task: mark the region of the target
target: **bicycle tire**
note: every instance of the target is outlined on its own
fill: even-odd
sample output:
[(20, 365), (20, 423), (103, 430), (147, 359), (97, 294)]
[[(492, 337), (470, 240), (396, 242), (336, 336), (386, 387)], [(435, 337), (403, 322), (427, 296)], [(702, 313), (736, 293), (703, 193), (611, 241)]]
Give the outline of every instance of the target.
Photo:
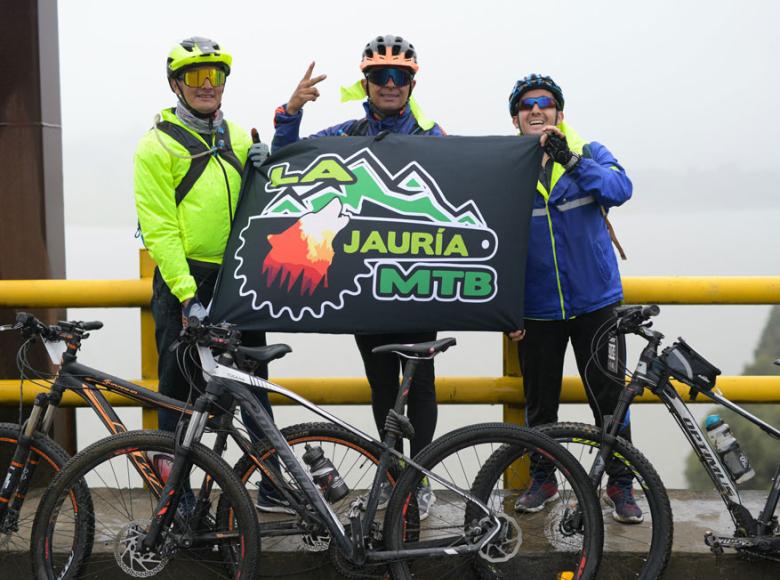
[[(280, 431), (297, 456), (301, 458), (305, 444), (317, 444), (322, 448), (351, 490), (346, 497), (331, 505), (337, 515), (341, 516), (342, 523), (347, 523), (346, 513), (357, 495), (363, 494), (372, 483), (382, 448), (333, 423), (316, 422), (299, 424), (284, 428)], [(263, 577), (288, 576), (298, 574), (312, 574), (316, 570), (333, 563), (342, 577), (384, 577), (386, 566), (356, 568), (338, 556), (327, 535), (314, 537), (311, 532), (301, 528), (286, 535), (271, 537), (263, 535), (262, 524), (267, 521), (274, 524), (287, 523), (291, 526), (301, 525), (298, 515), (257, 513), (261, 523), (260, 533), (262, 537), (264, 553), (268, 555), (275, 552), (293, 554), (293, 558), (285, 558), (278, 575), (272, 571), (273, 567), (263, 565), (257, 575)], [(239, 479), (251, 488), (257, 488), (260, 470), (254, 457), (244, 454), (235, 465), (234, 472)], [(261, 461), (267, 461), (275, 452), (274, 446), (265, 439), (259, 442), (256, 454)], [(388, 473), (388, 479), (391, 484), (395, 483), (397, 468), (393, 467)]]
[[(34, 433), (31, 448), (30, 462), (36, 464), (33, 479), (18, 513), (14, 516), (8, 513), (0, 525), (0, 570), (10, 578), (24, 577), (29, 571), (29, 552), (34, 517), (40, 500), (47, 485), (62, 469), (70, 457), (66, 451), (52, 439), (40, 433)], [(0, 423), (0, 482), (5, 481), (11, 459), (17, 447), (22, 426), (12, 423)], [(74, 491), (72, 499), (76, 513), (84, 514), (80, 524), (87, 532), (94, 527), (94, 522), (90, 522), (88, 514), (92, 511), (91, 499), (87, 485), (82, 482)], [(91, 547), (91, 539), (88, 533), (84, 538), (84, 544), (74, 546), (72, 552), (73, 558), (87, 556)], [(12, 498), (16, 495), (18, 489), (13, 489)]]
[[(55, 478), (43, 498), (35, 518), (31, 548), (34, 575), (37, 579), (66, 580), (73, 578), (98, 580), (124, 572), (133, 576), (178, 575), (197, 578), (197, 573), (206, 571), (208, 578), (246, 578), (252, 575), (260, 547), (254, 511), (248, 495), (228, 464), (212, 451), (200, 444), (192, 445), (190, 459), (197, 476), (190, 475), (190, 482), (198, 486), (208, 475), (213, 481), (212, 495), (207, 498), (208, 507), (215, 505), (214, 494), (219, 494), (231, 509), (230, 526), (224, 529), (217, 528), (218, 512), (195, 522), (183, 502), (170, 529), (162, 532), (165, 544), (150, 551), (139, 549), (139, 542), (157, 505), (157, 498), (133, 465), (141, 454), (147, 459), (159, 454), (174, 455), (176, 439), (172, 433), (149, 431), (132, 431), (111, 436), (95, 443), (73, 457)], [(66, 538), (82, 532), (67, 519), (59, 521), (59, 508), (75, 483), (80, 480), (86, 481), (97, 507), (95, 514), (95, 545), (104, 551), (93, 551), (92, 557), (60, 570), (62, 560), (58, 552), (60, 533)], [(205, 532), (208, 538), (197, 545), (200, 532)], [(188, 536), (193, 540), (190, 546), (178, 540)], [(153, 476), (161, 480), (165, 477), (158, 469)]]
[[(462, 469), (464, 481), (472, 479), (468, 487), (473, 495), (492, 509), (491, 513), (503, 517), (499, 543), (492, 542), (484, 554), (495, 560), (507, 553), (515, 552), (501, 568), (474, 553), (460, 556), (457, 562), (451, 557), (428, 557), (415, 560), (401, 558), (390, 565), (394, 579), (406, 580), (418, 576), (462, 579), (471, 577), (554, 578), (562, 572), (571, 571), (576, 579), (594, 578), (599, 566), (603, 540), (603, 525), (601, 512), (587, 474), (572, 456), (550, 438), (532, 430), (502, 423), (488, 423), (461, 428), (439, 438), (417, 455), (414, 460), (428, 470), (451, 481)], [(438, 546), (456, 546), (476, 539), (467, 537), (479, 528), (482, 511), (474, 502), (467, 502), (450, 491), (442, 489), (436, 490), (437, 500), (428, 519), (439, 518), (416, 529), (410, 529), (410, 511), (414, 512), (414, 499), (424, 474), (415, 468), (407, 467), (400, 477), (386, 513), (384, 532), (387, 549), (400, 552), (431, 544)], [(560, 487), (561, 495), (566, 498), (552, 514), (562, 516), (560, 526), (575, 515), (583, 528), (571, 532), (569, 541), (546, 537), (552, 515), (536, 519), (541, 529), (534, 535), (533, 523), (506, 511), (505, 502), (511, 498), (507, 490), (495, 489), (498, 482), (516, 459), (534, 452), (542, 452), (565, 471), (565, 480)], [(550, 551), (554, 539), (558, 543), (556, 552)], [(452, 535), (438, 537), (439, 530)], [(543, 544), (543, 548), (532, 551), (536, 544)], [(471, 469), (466, 463), (470, 458), (474, 464)], [(569, 502), (576, 499), (577, 507)]]
[[(642, 580), (656, 580), (662, 577), (671, 556), (673, 536), (673, 518), (669, 499), (663, 482), (648, 459), (627, 440), (617, 437), (613, 450), (613, 457), (630, 469), (641, 489), (641, 495), (637, 495), (637, 503), (645, 514), (644, 523), (628, 526), (609, 521), (605, 513), (605, 550), (603, 562), (611, 570), (621, 570), (620, 578), (638, 578)], [(590, 464), (585, 457), (594, 458), (602, 442), (602, 430), (594, 425), (575, 423), (556, 423), (540, 426), (539, 430), (561, 443), (589, 470)], [(599, 482), (598, 495), (603, 498), (603, 485)]]

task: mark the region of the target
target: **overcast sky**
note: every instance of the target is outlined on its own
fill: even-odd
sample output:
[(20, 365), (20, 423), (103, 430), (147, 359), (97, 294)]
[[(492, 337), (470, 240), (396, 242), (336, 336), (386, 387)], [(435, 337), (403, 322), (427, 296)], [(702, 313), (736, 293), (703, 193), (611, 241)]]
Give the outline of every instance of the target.
[[(407, 37), (418, 50), (420, 69), (415, 95), (426, 113), (453, 134), (513, 134), (506, 101), (515, 80), (532, 71), (552, 75), (564, 89), (567, 120), (586, 138), (602, 142), (616, 155), (634, 182), (634, 198), (610, 216), (630, 259), (621, 266), (624, 275), (776, 275), (780, 242), (780, 150), (777, 112), (780, 3), (769, 1), (544, 1), (326, 2), (148, 1), (120, 2), (59, 0), (60, 46), (68, 274), (70, 278), (129, 278), (137, 276), (136, 216), (133, 201), (132, 158), (136, 143), (159, 110), (176, 102), (165, 81), (164, 60), (173, 43), (196, 34), (218, 40), (235, 58), (222, 107), (227, 117), (271, 140), (273, 109), (286, 101), (312, 59), (318, 73), (327, 73), (318, 102), (306, 105), (302, 131), (307, 134), (363, 113), (359, 103), (339, 104), (339, 87), (358, 80), (361, 49), (372, 36), (392, 33)], [(681, 335), (729, 374), (738, 374), (751, 357), (769, 308), (765, 306), (703, 307), (665, 307), (657, 326), (670, 337)], [(363, 371), (350, 337), (287, 337), (297, 352), (274, 365), (275, 376), (359, 375)], [(96, 312), (108, 325), (84, 350), (84, 359), (125, 376), (140, 376), (136, 312)], [(438, 373), (495, 376), (502, 371), (499, 334), (460, 336), (459, 356), (442, 356)], [(659, 455), (683, 442), (652, 437)], [(679, 462), (669, 469), (672, 484), (679, 485)]]
[[(588, 2), (460, 1), (427, 1), (393, 4), (347, 1), (247, 2), (155, 1), (116, 2), (60, 0), (60, 47), (65, 145), (78, 146), (80, 163), (94, 171), (94, 160), (101, 161), (100, 174), (112, 177), (110, 191), (101, 189), (101, 196), (128, 203), (130, 160), (135, 143), (159, 109), (175, 103), (164, 79), (164, 58), (175, 41), (196, 34), (216, 39), (235, 57), (222, 108), (228, 117), (247, 127), (256, 126), (264, 140), (271, 139), (273, 108), (286, 101), (311, 60), (317, 61), (316, 71), (329, 74), (321, 86), (322, 98), (306, 107), (303, 131), (314, 131), (361, 113), (359, 103), (339, 104), (339, 88), (357, 80), (360, 51), (371, 37), (392, 32), (410, 39), (418, 50), (420, 67), (416, 95), (425, 112), (452, 133), (473, 135), (513, 133), (505, 102), (515, 79), (534, 71), (552, 75), (564, 89), (567, 119), (585, 137), (605, 143), (635, 177), (646, 181), (648, 172), (697, 173), (715, 171), (736, 174), (777, 169), (780, 152), (776, 146), (778, 119), (773, 109), (777, 98), (780, 39), (776, 32), (780, 4), (769, 1), (670, 1), (636, 2), (592, 0)], [(68, 158), (67, 172), (86, 171)]]

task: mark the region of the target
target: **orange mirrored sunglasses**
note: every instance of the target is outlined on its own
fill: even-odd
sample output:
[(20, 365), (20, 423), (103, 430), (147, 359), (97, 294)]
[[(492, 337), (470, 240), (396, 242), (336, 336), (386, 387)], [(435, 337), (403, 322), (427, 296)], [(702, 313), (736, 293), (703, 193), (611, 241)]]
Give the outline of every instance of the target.
[(208, 79), (212, 87), (216, 87), (223, 86), (226, 81), (226, 75), (224, 70), (219, 67), (201, 67), (185, 71), (182, 75), (182, 78), (186, 86), (193, 88), (201, 88), (207, 79)]

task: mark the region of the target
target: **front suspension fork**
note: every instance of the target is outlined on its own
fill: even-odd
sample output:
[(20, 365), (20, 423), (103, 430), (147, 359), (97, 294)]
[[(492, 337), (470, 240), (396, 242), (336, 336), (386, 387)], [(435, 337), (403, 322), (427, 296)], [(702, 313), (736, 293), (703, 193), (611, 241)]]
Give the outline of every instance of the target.
[(47, 432), (39, 428), (43, 422), (43, 427), (47, 423), (51, 426), (51, 418), (56, 407), (50, 406), (48, 394), (42, 393), (37, 395), (31, 413), (27, 420), (22, 426), (15, 451), (0, 489), (0, 530), (5, 531), (11, 527), (15, 527), (17, 518), (30, 485), (40, 457), (31, 453), (33, 439), (36, 432)]
[(142, 542), (142, 549), (150, 551), (159, 543), (161, 532), (168, 529), (173, 521), (182, 495), (189, 486), (189, 477), (191, 465), (190, 457), (192, 445), (200, 441), (208, 419), (208, 409), (215, 398), (211, 395), (207, 394), (198, 399), (181, 443), (176, 445), (173, 465), (168, 478), (165, 482), (157, 505), (148, 530)]
[(591, 467), (589, 475), (593, 482), (598, 486), (602, 480), (604, 474), (612, 458), (615, 443), (633, 400), (643, 392), (643, 386), (632, 380), (622, 391), (613, 415), (604, 417), (604, 423), (602, 427), (602, 439), (597, 456)]

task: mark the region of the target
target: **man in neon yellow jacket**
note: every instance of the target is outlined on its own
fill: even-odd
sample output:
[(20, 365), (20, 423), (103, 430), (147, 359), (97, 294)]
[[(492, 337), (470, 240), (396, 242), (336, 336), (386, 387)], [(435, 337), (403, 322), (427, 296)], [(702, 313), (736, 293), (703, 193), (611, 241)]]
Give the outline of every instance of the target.
[[(159, 359), (158, 372), (161, 393), (182, 400), (190, 398), (190, 385), (179, 366), (183, 362), (190, 377), (200, 377), (191, 361), (182, 361), (179, 352), (170, 352), (169, 347), (177, 338), (189, 315), (205, 315), (204, 305), (211, 301), (216, 279), (230, 232), (241, 184), (242, 171), (252, 142), (246, 131), (224, 118), (220, 107), (227, 77), (231, 72), (232, 58), (213, 40), (193, 36), (174, 46), (167, 59), (167, 75), (170, 88), (178, 98), (177, 106), (163, 110), (155, 120), (155, 126), (141, 138), (135, 156), (134, 174), (136, 207), (143, 240), (157, 266), (154, 273), (152, 305)], [(174, 431), (179, 417), (178, 413), (162, 409), (158, 413), (160, 429)], [(243, 333), (244, 344), (256, 346), (265, 345), (265, 333)], [(267, 156), (267, 146), (254, 144), (253, 156)], [(267, 394), (263, 393), (258, 397), (270, 413)], [(256, 436), (260, 433), (254, 422), (247, 422), (247, 426)], [(262, 493), (260, 503), (269, 499)], [(267, 378), (267, 367), (260, 374)]]

